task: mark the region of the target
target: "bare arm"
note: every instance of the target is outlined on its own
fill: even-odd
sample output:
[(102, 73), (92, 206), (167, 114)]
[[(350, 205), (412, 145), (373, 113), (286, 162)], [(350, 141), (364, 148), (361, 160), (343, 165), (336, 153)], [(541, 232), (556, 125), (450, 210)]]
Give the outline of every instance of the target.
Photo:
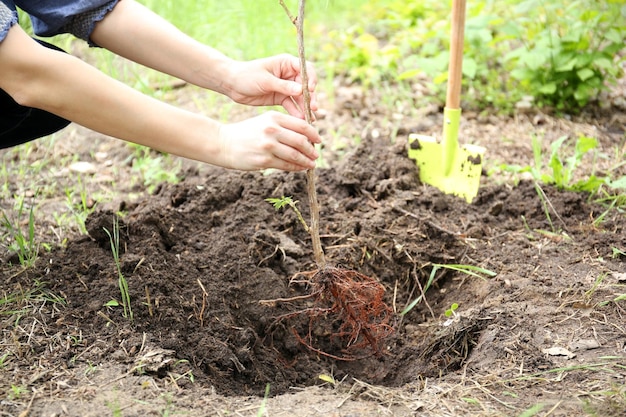
[(151, 147), (162, 151), (228, 168), (251, 170), (272, 167), (287, 170), (300, 170), (312, 167), (317, 156), (310, 142), (320, 142), (316, 131), (297, 119), (283, 114), (271, 113), (239, 123), (224, 125), (213, 120), (169, 105), (144, 95), (102, 73), (74, 57), (41, 46), (33, 40), (18, 26), (13, 26), (0, 46), (0, 88), (6, 91), (20, 104), (45, 110), (107, 135)]
[(215, 49), (198, 42), (186, 35), (170, 23), (134, 0), (124, 0), (119, 2), (111, 12), (107, 14), (103, 20), (97, 23), (90, 39), (98, 45), (130, 60), (179, 78), (199, 86), (226, 94), (224, 83), (228, 76), (230, 68), (234, 61)]
[[(101, 21), (97, 23), (90, 39), (97, 44), (125, 58), (200, 86), (226, 95), (238, 103), (254, 105), (281, 105), (291, 114), (298, 117), (304, 117), (301, 111), (303, 107), (299, 60), (295, 57), (285, 54), (246, 62), (232, 60), (220, 52), (191, 38), (165, 20), (134, 0), (123, 0)], [(313, 93), (317, 81), (314, 69), (309, 67), (310, 84), (309, 88)], [(317, 105), (314, 93), (312, 96), (312, 109), (316, 111)], [(292, 98), (299, 104), (294, 105)]]

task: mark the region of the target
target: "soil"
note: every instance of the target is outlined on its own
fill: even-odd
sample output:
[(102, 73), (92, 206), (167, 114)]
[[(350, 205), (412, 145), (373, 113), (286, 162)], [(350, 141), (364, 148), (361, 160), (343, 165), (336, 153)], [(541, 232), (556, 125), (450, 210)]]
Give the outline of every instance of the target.
[[(264, 199), (291, 195), (307, 220), (306, 176), (302, 173), (231, 171), (184, 162), (184, 180), (177, 184), (162, 184), (150, 195), (123, 181), (132, 169), (121, 163), (131, 151), (117, 143), (75, 127), (57, 141), (97, 167), (87, 185), (93, 190), (118, 183), (116, 199), (97, 205), (86, 221), (87, 235), (72, 234), (63, 245), (41, 252), (34, 267), (23, 269), (9, 253), (1, 268), (3, 294), (30, 294), (14, 307), (2, 310), (2, 346), (6, 361), (0, 366), (1, 416), (189, 415), (398, 416), (520, 415), (534, 406), (538, 415), (567, 416), (587, 415), (626, 416), (626, 305), (624, 299), (626, 234), (624, 213), (600, 204), (587, 196), (523, 178), (516, 182), (500, 171), (486, 175), (501, 163), (527, 165), (532, 161), (529, 134), (542, 133), (545, 147), (560, 135), (594, 134), (604, 155), (624, 151), (625, 110), (614, 106), (590, 117), (569, 120), (536, 113), (508, 118), (467, 114), (461, 127), (467, 140), (488, 148), (480, 191), (472, 203), (420, 183), (417, 165), (405, 155), (409, 132), (436, 134), (441, 121), (439, 109), (424, 110), (418, 118), (379, 108), (355, 86), (341, 88), (318, 123), (324, 134), (338, 133), (334, 145), (358, 135), (358, 145), (328, 149), (316, 176), (321, 210), (321, 237), (329, 265), (362, 274), (385, 288), (383, 301), (391, 313), (385, 320), (393, 332), (378, 335), (379, 348), (342, 334), (341, 318), (328, 308), (333, 300), (307, 298), (316, 287), (312, 275), (316, 270), (309, 237), (292, 209), (276, 210)], [(127, 281), (132, 319), (121, 305), (118, 275), (108, 232), (114, 231), (114, 218), (119, 222), (120, 272)], [(39, 230), (53, 230), (52, 214), (59, 211), (59, 199), (40, 203)], [(495, 273), (473, 276), (439, 265), (469, 265)], [(197, 91), (186, 87), (173, 99), (189, 105)], [(91, 157), (97, 145), (108, 153), (108, 164)], [(421, 300), (405, 315), (399, 313), (420, 296)], [(624, 165), (609, 172), (616, 178), (624, 174)], [(90, 147), (67, 145), (88, 138)], [(602, 159), (595, 166), (609, 173)], [(8, 210), (14, 202), (4, 201), (1, 208)], [(23, 178), (9, 178), (16, 188)], [(5, 151), (5, 164), (13, 158)]]

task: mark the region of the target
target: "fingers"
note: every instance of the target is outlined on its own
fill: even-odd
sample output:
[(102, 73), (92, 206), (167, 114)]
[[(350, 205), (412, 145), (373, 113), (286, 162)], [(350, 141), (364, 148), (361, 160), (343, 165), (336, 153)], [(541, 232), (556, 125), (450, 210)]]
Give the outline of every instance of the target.
[(265, 130), (268, 139), (264, 145), (269, 153), (278, 161), (272, 161), (283, 169), (291, 170), (304, 168), (309, 169), (315, 167), (315, 161), (319, 156), (314, 146), (315, 143), (320, 143), (321, 139), (316, 129), (304, 121), (278, 113), (271, 114), (271, 116), (280, 128), (274, 126), (270, 127)]
[(245, 170), (255, 170), (273, 168), (289, 171), (298, 171), (315, 168), (315, 161), (319, 156), (313, 144), (321, 143), (321, 138), (315, 128), (303, 120), (284, 114), (276, 112), (269, 112), (260, 116), (237, 123), (223, 126), (220, 130), (224, 167)]
[[(287, 112), (293, 116), (304, 118), (304, 95), (302, 89), (302, 73), (300, 61), (297, 57), (286, 54), (275, 57), (281, 62), (278, 72), (274, 74), (277, 78), (275, 87), (275, 91), (280, 94), (285, 96), (281, 103)], [(317, 111), (318, 107), (317, 98), (315, 92), (318, 81), (316, 72), (312, 63), (307, 62), (306, 68), (308, 81), (308, 87), (310, 98), (310, 106), (312, 111)]]

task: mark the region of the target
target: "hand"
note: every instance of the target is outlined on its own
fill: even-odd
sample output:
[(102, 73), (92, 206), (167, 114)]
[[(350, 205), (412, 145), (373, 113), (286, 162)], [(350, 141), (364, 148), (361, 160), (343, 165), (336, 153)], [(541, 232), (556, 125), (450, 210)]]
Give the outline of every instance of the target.
[(289, 171), (299, 171), (314, 168), (318, 155), (313, 144), (321, 142), (321, 138), (315, 128), (304, 121), (295, 117), (274, 111), (270, 111), (262, 115), (236, 123), (221, 125), (218, 136), (221, 150), (221, 165), (227, 168), (243, 170), (255, 170), (273, 168)]
[[(296, 117), (304, 118), (304, 105), (302, 91), (302, 81), (299, 59), (289, 54), (282, 54), (276, 56), (244, 62), (235, 62), (231, 70), (231, 75), (228, 80), (229, 86), (226, 94), (237, 103), (258, 106), (282, 105), (289, 114)], [(317, 103), (314, 91), (317, 84), (317, 79), (313, 65), (307, 64), (308, 86), (311, 96), (311, 111), (317, 110)]]

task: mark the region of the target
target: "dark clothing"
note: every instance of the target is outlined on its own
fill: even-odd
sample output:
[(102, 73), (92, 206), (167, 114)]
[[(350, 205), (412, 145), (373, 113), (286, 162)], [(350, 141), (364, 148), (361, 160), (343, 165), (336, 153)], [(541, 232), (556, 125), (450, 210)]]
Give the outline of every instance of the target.
[[(0, 148), (6, 148), (18, 145), (53, 133), (67, 126), (71, 122), (67, 120), (48, 112), (38, 109), (22, 106), (15, 101), (4, 91), (0, 89)], [(39, 40), (37, 41), (47, 47), (61, 51), (61, 49), (55, 46)]]
[[(18, 22), (16, 7), (19, 7), (30, 15), (35, 34), (42, 36), (50, 36), (62, 33), (71, 33), (95, 46), (89, 39), (96, 23), (101, 20), (112, 10), (119, 0), (0, 0), (0, 43), (4, 40), (10, 28)], [(0, 148), (6, 148), (21, 144), (53, 133), (67, 126), (70, 121), (45, 111), (20, 105), (4, 91), (0, 89)], [(38, 40), (44, 46), (61, 51), (59, 48), (45, 42)]]

